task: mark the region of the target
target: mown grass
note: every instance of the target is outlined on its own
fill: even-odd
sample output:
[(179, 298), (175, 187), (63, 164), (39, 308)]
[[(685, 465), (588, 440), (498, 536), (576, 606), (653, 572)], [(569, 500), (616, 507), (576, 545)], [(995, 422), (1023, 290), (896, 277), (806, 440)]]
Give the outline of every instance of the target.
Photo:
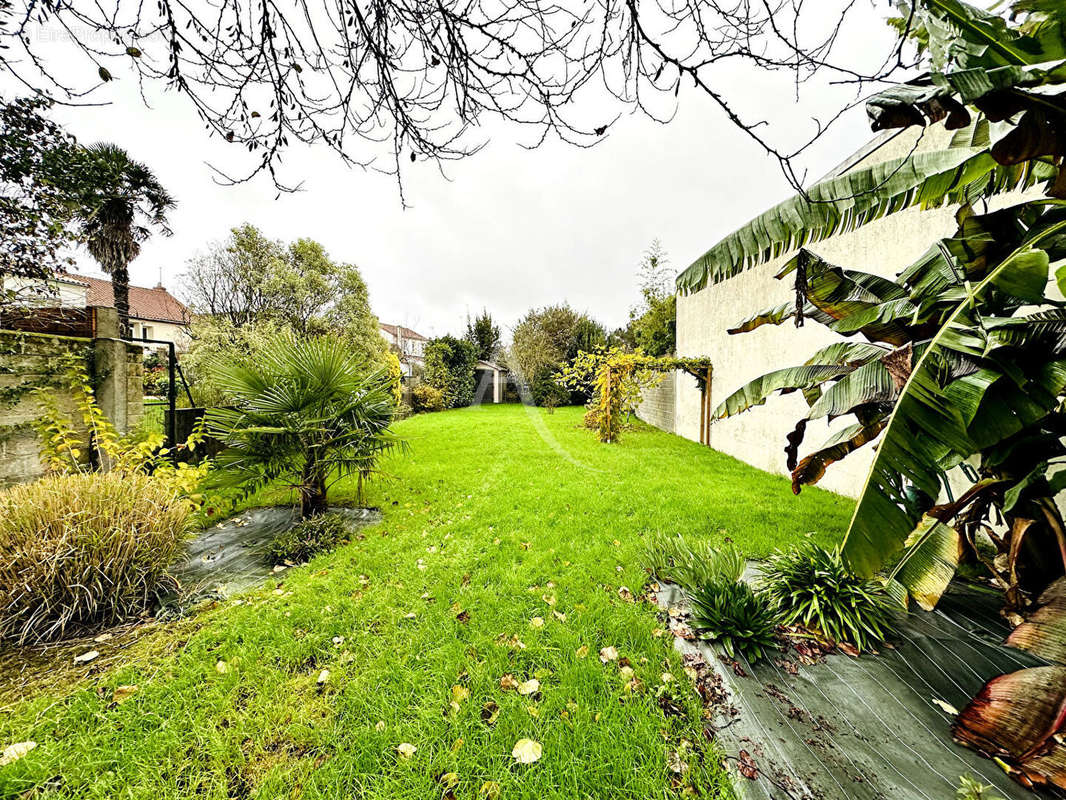
[[(680, 665), (650, 606), (619, 597), (622, 585), (637, 594), (646, 577), (637, 566), (644, 536), (655, 530), (729, 535), (748, 555), (760, 555), (816, 530), (822, 540), (846, 523), (847, 501), (815, 489), (793, 499), (785, 482), (695, 444), (645, 428), (628, 433), (619, 445), (605, 446), (580, 427), (580, 409), (562, 409), (551, 415), (513, 406), (477, 408), (416, 417), (398, 424), (412, 452), (385, 465), (396, 478), (373, 488), (371, 498), (384, 509), (384, 521), (357, 540), (204, 615), (178, 650), (129, 647), (127, 662), (89, 673), (77, 686), (49, 688), (7, 706), (0, 720), (0, 745), (32, 739), (37, 749), (0, 771), (0, 797), (15, 797), (36, 787), (35, 797), (122, 798), (475, 798), (487, 781), (499, 786), (500, 798), (666, 798), (690, 784), (703, 796), (729, 796), (713, 750), (702, 741), (698, 702), (683, 680)], [(664, 716), (655, 697), (665, 671), (677, 676), (684, 717)], [(618, 662), (602, 664), (596, 653), (613, 645), (646, 687), (630, 692)], [(521, 737), (542, 743), (543, 758), (531, 765), (516, 765), (510, 751)], [(540, 680), (540, 693), (529, 698), (499, 687), (503, 675)], [(690, 767), (679, 787), (667, 767), (668, 755), (679, 750)], [(500, 706), (494, 725), (482, 720), (483, 703)], [(418, 748), (407, 760), (395, 750), (403, 742)], [(340, 486), (335, 499), (353, 499), (354, 487)], [(285, 499), (268, 492), (257, 503)]]

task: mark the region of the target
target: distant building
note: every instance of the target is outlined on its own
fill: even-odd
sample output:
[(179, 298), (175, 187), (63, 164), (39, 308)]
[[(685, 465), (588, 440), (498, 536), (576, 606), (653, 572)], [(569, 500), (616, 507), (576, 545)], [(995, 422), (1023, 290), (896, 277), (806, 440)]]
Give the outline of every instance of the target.
[[(189, 329), (191, 315), (187, 307), (160, 285), (153, 288), (130, 285), (129, 295), (131, 335), (133, 339), (152, 339), (174, 343), (179, 353), (187, 350), (190, 342)], [(110, 280), (70, 273), (60, 273), (45, 284), (38, 282), (8, 287), (15, 289), (18, 305), (29, 308), (55, 307), (77, 309), (89, 307), (114, 307), (113, 285)]]
[(380, 333), (400, 359), (404, 376), (408, 377), (421, 373), (424, 365), (424, 348), (428, 338), (405, 326), (380, 323)]

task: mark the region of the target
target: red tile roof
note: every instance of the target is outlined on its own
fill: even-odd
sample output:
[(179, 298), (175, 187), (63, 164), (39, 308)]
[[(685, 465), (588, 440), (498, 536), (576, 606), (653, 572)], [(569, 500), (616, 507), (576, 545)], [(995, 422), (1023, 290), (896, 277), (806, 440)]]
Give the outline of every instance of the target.
[[(164, 288), (160, 286), (149, 288), (130, 285), (129, 292), (130, 318), (137, 319), (186, 325), (190, 324), (191, 316), (187, 308)], [(87, 305), (94, 306), (114, 307), (113, 287), (111, 281), (78, 274), (64, 273), (61, 278), (88, 286)]]
[(428, 339), (420, 334), (409, 328), (402, 326), (380, 323), (380, 327), (395, 337), (401, 334), (404, 339), (410, 339), (428, 341)]

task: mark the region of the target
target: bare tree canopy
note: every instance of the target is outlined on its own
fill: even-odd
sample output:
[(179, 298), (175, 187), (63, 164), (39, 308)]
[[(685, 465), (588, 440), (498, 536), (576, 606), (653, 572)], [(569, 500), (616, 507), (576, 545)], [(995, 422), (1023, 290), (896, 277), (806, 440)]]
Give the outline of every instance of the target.
[(120, 79), (165, 85), (189, 99), (210, 131), (248, 152), (218, 170), (224, 180), (239, 181), (264, 171), (286, 189), (279, 167), (287, 145), (323, 141), (346, 162), (399, 173), (404, 161), (458, 159), (482, 148), (494, 118), (528, 132), (518, 138), (530, 148), (553, 136), (582, 147), (596, 143), (624, 111), (638, 110), (664, 122), (673, 115), (682, 84), (705, 95), (779, 163), (794, 186), (801, 183), (791, 164), (843, 109), (836, 109), (799, 136), (776, 137), (762, 120), (746, 118), (746, 92), (729, 70), (738, 63), (785, 74), (797, 87), (821, 73), (821, 83), (849, 84), (857, 103), (868, 83), (884, 81), (906, 63), (905, 37), (883, 54), (869, 54), (860, 70), (852, 52), (836, 61), (844, 27), (858, 9), (868, 17), (871, 0), (601, 0), (445, 0), (430, 4), (415, 0), (298, 0), (286, 5), (267, 0), (163, 0), (148, 4), (126, 0), (4, 0), (0, 5), (0, 66), (26, 88), (66, 103), (93, 102), (100, 84)]

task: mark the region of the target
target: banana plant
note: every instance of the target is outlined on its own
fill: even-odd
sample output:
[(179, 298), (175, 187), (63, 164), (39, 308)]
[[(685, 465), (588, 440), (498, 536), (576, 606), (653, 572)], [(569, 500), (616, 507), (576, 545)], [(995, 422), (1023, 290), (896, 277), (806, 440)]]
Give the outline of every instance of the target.
[[(927, 54), (929, 73), (872, 97), (867, 107), (874, 130), (940, 123), (954, 132), (946, 149), (847, 171), (775, 207), (713, 247), (678, 277), (678, 289), (690, 292), (800, 247), (777, 277), (794, 276), (797, 301), (759, 312), (730, 331), (738, 334), (764, 325), (811, 319), (846, 337), (798, 366), (775, 371), (735, 391), (715, 411), (721, 418), (765, 402), (773, 392), (802, 392), (810, 410), (789, 437), (787, 450), (794, 491), (821, 478), (832, 463), (876, 442), (873, 464), (844, 538), (843, 551), (853, 569), (866, 576), (883, 569), (892, 588), (930, 608), (954, 573), (960, 549), (973, 558), (985, 557), (977, 538), (994, 543), (999, 554), (988, 563), (1015, 606), (1066, 565), (1066, 540), (1052, 498), (1062, 482), (1053, 474), (1064, 457), (1051, 443), (1059, 421), (1066, 378), (1062, 343), (1066, 311), (1045, 293), (1052, 266), (1066, 257), (1066, 169), (1066, 91), (1066, 6), (1044, 0), (1014, 0), (1003, 17), (954, 0), (914, 0), (898, 23)], [(805, 246), (901, 209), (960, 203), (957, 233), (936, 243), (894, 281), (827, 263)], [(801, 460), (797, 457), (809, 419), (851, 417), (831, 439)], [(974, 213), (978, 201), (1008, 189), (1039, 187), (1044, 197), (990, 214)], [(964, 470), (973, 484), (955, 499), (946, 475), (953, 470)], [(1050, 576), (1033, 567), (1039, 553), (1053, 566)], [(1007, 519), (1007, 534), (995, 523)]]

